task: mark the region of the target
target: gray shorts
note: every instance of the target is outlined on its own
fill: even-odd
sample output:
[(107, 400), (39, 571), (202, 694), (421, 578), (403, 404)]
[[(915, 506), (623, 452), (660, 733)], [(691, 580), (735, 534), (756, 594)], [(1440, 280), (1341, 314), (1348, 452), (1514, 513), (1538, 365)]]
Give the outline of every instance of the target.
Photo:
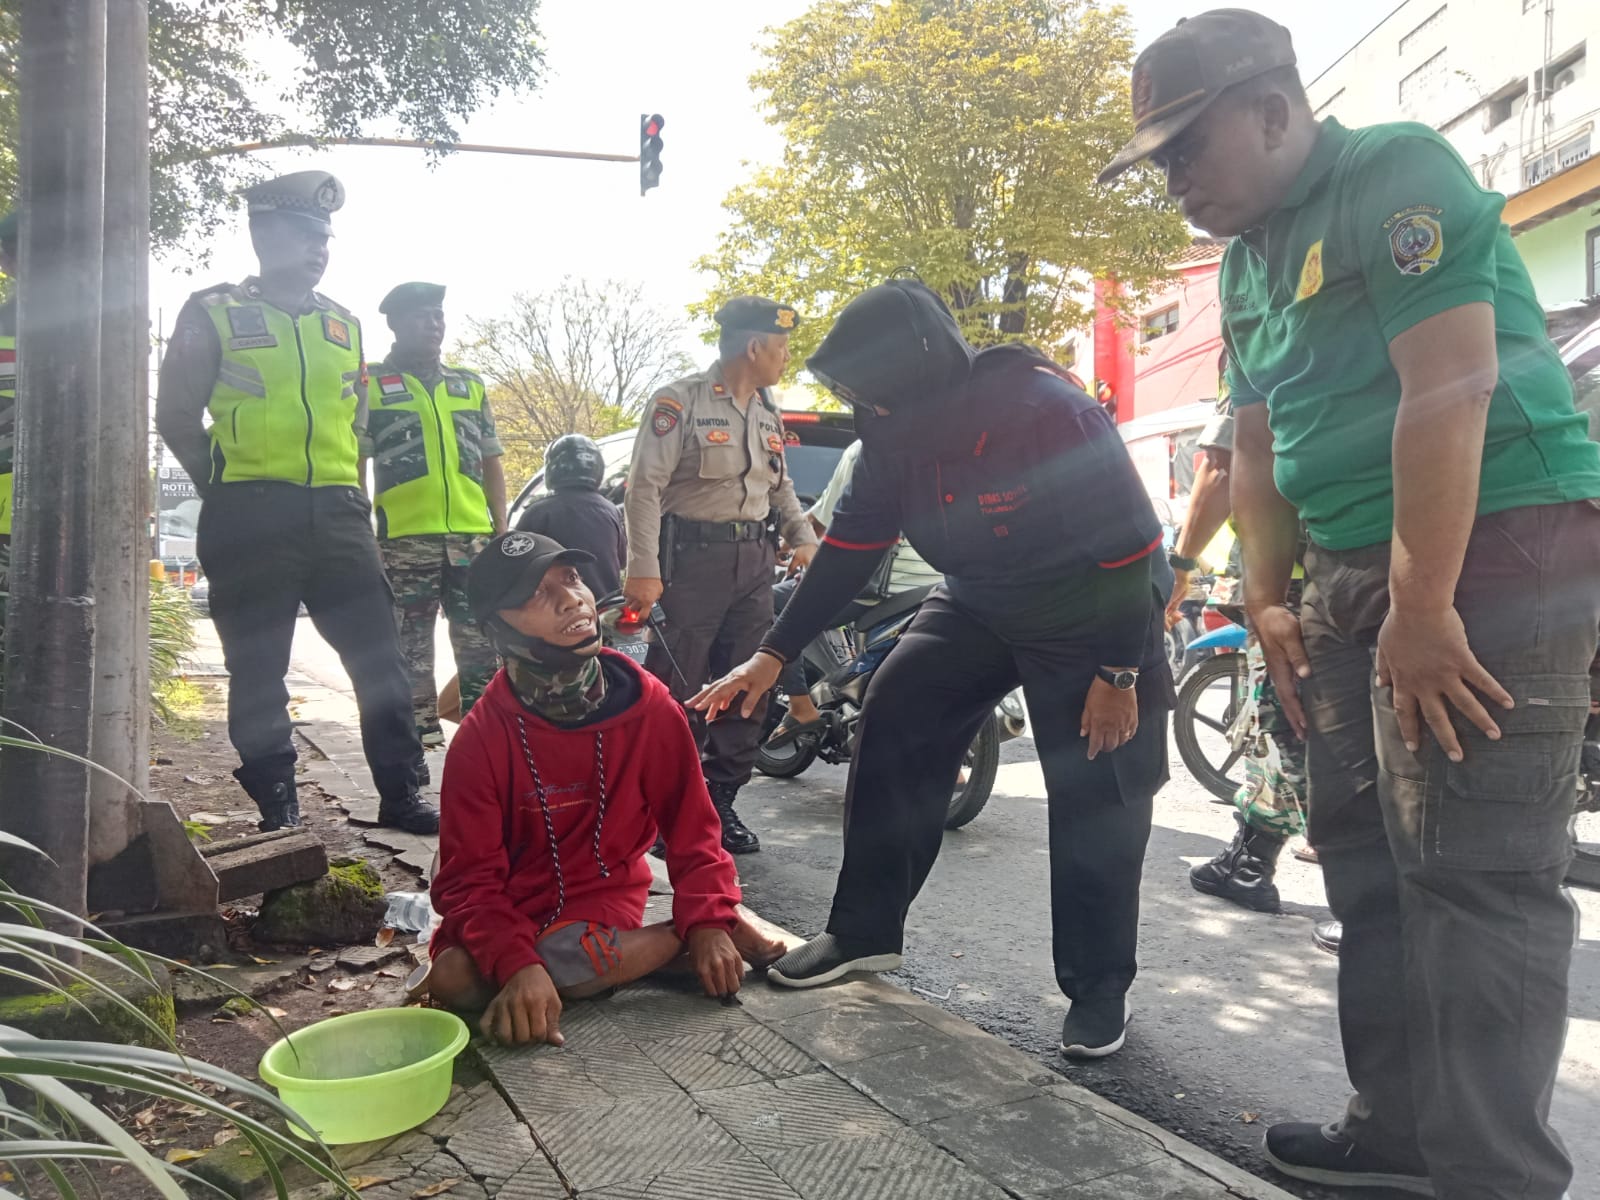
[(552, 980), (558, 990), (581, 985), (602, 977), (621, 965), (617, 928), (593, 922), (574, 920), (554, 925), (537, 943), (537, 949)]

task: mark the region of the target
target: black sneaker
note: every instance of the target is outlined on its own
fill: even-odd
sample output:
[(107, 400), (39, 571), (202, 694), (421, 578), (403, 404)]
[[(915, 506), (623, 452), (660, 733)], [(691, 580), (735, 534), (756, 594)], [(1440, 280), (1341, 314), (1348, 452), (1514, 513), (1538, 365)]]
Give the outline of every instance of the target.
[(420, 795), (413, 793), (397, 801), (380, 803), (378, 822), (380, 826), (395, 828), (421, 835), (431, 835), (439, 832), (439, 810), (424, 800)]
[(799, 989), (818, 986), (835, 981), (852, 971), (875, 972), (895, 970), (901, 966), (902, 958), (899, 952), (875, 953), (865, 947), (840, 940), (830, 933), (823, 933), (785, 955), (770, 967), (767, 973), (768, 979), (782, 986)]
[(1335, 919), (1314, 924), (1313, 930), (1313, 940), (1318, 948), (1335, 955), (1339, 955), (1342, 938), (1342, 922)]
[(1059, 1050), (1066, 1056), (1081, 1059), (1105, 1058), (1121, 1049), (1125, 1041), (1126, 1027), (1131, 1017), (1131, 1007), (1125, 995), (1119, 997), (1074, 1001), (1064, 1022)]
[(1338, 1123), (1323, 1125), (1309, 1122), (1278, 1123), (1269, 1128), (1264, 1139), (1264, 1151), (1273, 1168), (1293, 1179), (1334, 1187), (1383, 1187), (1429, 1197), (1436, 1195), (1433, 1185), (1427, 1175), (1394, 1163), (1362, 1149), (1344, 1134)]

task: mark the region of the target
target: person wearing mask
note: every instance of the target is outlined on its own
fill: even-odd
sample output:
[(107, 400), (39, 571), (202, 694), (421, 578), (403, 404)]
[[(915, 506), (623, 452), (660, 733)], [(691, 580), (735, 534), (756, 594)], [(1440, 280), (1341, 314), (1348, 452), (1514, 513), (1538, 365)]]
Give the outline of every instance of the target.
[(264, 831), (299, 824), (294, 747), (285, 681), (299, 608), (303, 603), (318, 631), (338, 653), (355, 689), (364, 752), (380, 799), (379, 823), (419, 833), (436, 832), (439, 814), (417, 791), (423, 753), (412, 716), (411, 691), (359, 466), (368, 446), (366, 378), (360, 324), (349, 311), (313, 290), (326, 271), (332, 214), (343, 205), (344, 187), (332, 174), (312, 169), (255, 184), (243, 191), (260, 272), (238, 284), (222, 284), (194, 294), (180, 311), (159, 372), (156, 427), (203, 497), (196, 550), (211, 587), (210, 609), (228, 668), (228, 731), (242, 764), (234, 774), (257, 806)]
[[(1600, 608), (1600, 459), (1553, 346), (1526, 267), (1502, 219), (1504, 196), (1484, 189), (1450, 143), (1430, 127), (1400, 121), (1351, 129), (1315, 115), (1300, 80), (1289, 31), (1253, 11), (1220, 8), (1183, 21), (1140, 53), (1130, 79), (1136, 134), (1100, 176), (1106, 182), (1143, 157), (1152, 160), (1189, 222), (1229, 242), (1218, 276), (1235, 432), (1231, 493), (1243, 550), (1247, 609), (1287, 716), (1308, 739), (1309, 819), (1333, 914), (1342, 921), (1338, 1006), (1347, 1069), (1356, 1093), (1339, 1121), (1276, 1123), (1265, 1134), (1268, 1161), (1288, 1176), (1325, 1185), (1387, 1187), (1454, 1200), (1561, 1200), (1572, 1178), (1572, 1161), (1548, 1117), (1563, 1048), (1576, 912), (1563, 890)], [(1310, 534), (1300, 614), (1285, 603), (1302, 521)]]
[(620, 509), (600, 491), (606, 473), (601, 447), (591, 438), (574, 432), (555, 439), (545, 454), (544, 469), (547, 494), (532, 501), (518, 518), (517, 529), (547, 536), (569, 548), (585, 551), (592, 560), (578, 566), (591, 593), (602, 599), (618, 593), (627, 556), (627, 541)]
[(847, 793), (844, 857), (826, 930), (773, 965), (768, 978), (789, 988), (823, 985), (852, 971), (889, 971), (900, 964), (906, 916), (938, 853), (948, 799), (964, 751), (997, 701), (1019, 684), (1024, 688), (1048, 791), (1053, 949), (1057, 985), (1072, 1002), (1062, 1030), (1061, 1049), (1071, 1056), (1099, 1057), (1121, 1048), (1129, 1014), (1127, 992), (1135, 975), (1140, 881), (1155, 792), (1166, 781), (1166, 718), (1174, 699), (1161, 639), (1167, 584), (1160, 526), (1122, 441), (1106, 411), (1039, 352), (1015, 344), (974, 351), (942, 298), (919, 282), (897, 278), (851, 300), (806, 367), (854, 412), (863, 449), (819, 551), (794, 596), (756, 654), (692, 700), (713, 719), (732, 705), (748, 716), (806, 644), (854, 597), (901, 535), (946, 581), (931, 594), (868, 688)]

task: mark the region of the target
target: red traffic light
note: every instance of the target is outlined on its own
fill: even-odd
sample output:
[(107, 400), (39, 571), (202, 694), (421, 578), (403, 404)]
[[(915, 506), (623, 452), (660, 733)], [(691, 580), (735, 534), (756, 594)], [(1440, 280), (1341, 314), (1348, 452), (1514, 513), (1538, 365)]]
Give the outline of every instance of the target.
[(648, 118), (644, 128), (644, 133), (646, 137), (653, 137), (658, 136), (664, 125), (664, 119), (659, 115), (655, 115)]

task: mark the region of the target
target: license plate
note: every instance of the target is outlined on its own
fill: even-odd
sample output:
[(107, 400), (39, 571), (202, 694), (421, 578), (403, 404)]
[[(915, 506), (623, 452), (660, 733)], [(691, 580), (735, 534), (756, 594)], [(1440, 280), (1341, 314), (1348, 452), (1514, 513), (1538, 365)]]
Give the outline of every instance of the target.
[(646, 662), (650, 643), (644, 641), (628, 641), (614, 647), (620, 652), (642, 666)]

